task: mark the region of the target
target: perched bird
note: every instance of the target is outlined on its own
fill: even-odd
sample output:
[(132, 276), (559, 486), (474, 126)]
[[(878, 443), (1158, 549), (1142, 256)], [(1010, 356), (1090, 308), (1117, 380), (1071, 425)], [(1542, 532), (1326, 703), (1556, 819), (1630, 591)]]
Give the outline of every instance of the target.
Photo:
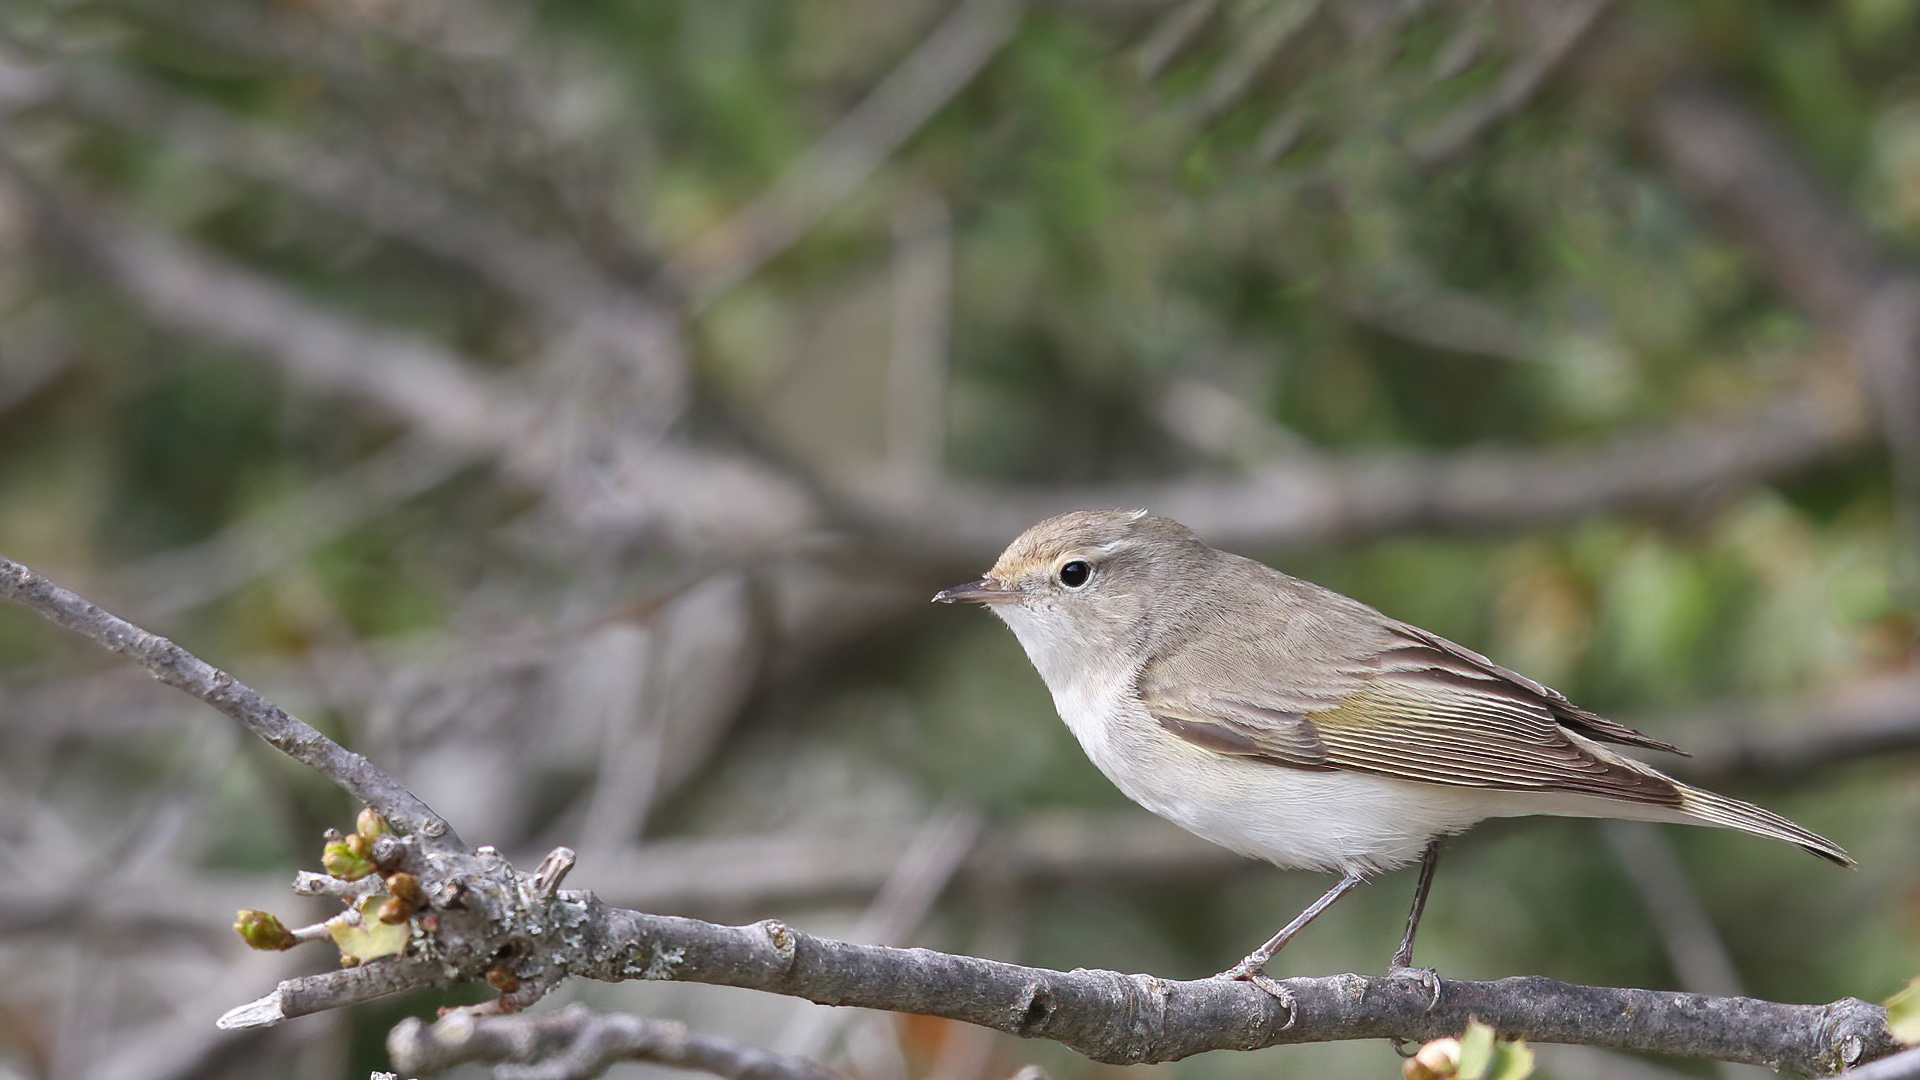
[(1279, 865), (1340, 873), (1341, 880), (1272, 938), (1220, 976), (1266, 983), (1263, 968), (1294, 934), (1368, 875), (1422, 859), (1414, 902), (1392, 969), (1411, 969), (1413, 941), (1443, 838), (1488, 817), (1545, 814), (1714, 825), (1780, 839), (1846, 867), (1855, 863), (1840, 846), (1764, 808), (1681, 783), (1608, 747), (1613, 744), (1679, 753), (1677, 748), (1576, 706), (1561, 694), (1472, 651), (1337, 593), (1207, 545), (1181, 523), (1140, 510), (1068, 513), (1037, 523), (1014, 541), (982, 580), (941, 591), (935, 601), (984, 605), (1010, 626), (1052, 694), (1056, 709), (1095, 765), (1133, 801), (1214, 843)]

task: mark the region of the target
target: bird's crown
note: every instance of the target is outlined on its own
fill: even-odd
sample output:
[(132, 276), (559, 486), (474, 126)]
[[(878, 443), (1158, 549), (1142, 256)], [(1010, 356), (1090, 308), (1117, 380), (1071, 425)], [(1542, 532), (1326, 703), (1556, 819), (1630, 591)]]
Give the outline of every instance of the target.
[(1161, 548), (1172, 550), (1201, 544), (1198, 538), (1189, 528), (1170, 518), (1153, 515), (1142, 509), (1126, 510), (1075, 511), (1049, 518), (1032, 526), (1011, 543), (990, 570), (988, 578), (1011, 583), (1036, 572), (1049, 574), (1057, 561), (1068, 554), (1094, 558), (1111, 557), (1130, 550)]

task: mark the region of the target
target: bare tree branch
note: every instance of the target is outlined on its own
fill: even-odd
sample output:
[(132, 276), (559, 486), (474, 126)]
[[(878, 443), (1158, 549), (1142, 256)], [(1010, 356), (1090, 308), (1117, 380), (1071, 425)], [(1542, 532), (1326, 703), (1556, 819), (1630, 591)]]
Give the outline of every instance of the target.
[(616, 1061), (640, 1061), (708, 1072), (732, 1080), (841, 1080), (838, 1074), (803, 1058), (781, 1055), (709, 1035), (690, 1032), (679, 1022), (597, 1012), (575, 1004), (557, 1012), (538, 1015), (480, 1016), (458, 1011), (430, 1025), (409, 1017), (391, 1031), (386, 1044), (395, 1066), (408, 1072), (435, 1072), (464, 1061), (506, 1061), (539, 1064), (495, 1069), (497, 1080), (588, 1080)]
[[(567, 927), (553, 936), (568, 955), (541, 950), (540, 964), (565, 963), (568, 974), (606, 980), (653, 978), (745, 987), (822, 1002), (944, 1017), (1020, 1035), (1056, 1040), (1093, 1059), (1118, 1065), (1168, 1061), (1203, 1052), (1330, 1040), (1392, 1038), (1423, 1041), (1459, 1032), (1474, 1017), (1513, 1037), (1750, 1062), (1820, 1074), (1891, 1051), (1883, 1009), (1851, 998), (1816, 1007), (1648, 990), (1577, 986), (1528, 975), (1489, 982), (1443, 981), (1437, 1006), (1421, 980), (1356, 974), (1277, 980), (1287, 1000), (1245, 983), (1218, 979), (1171, 981), (1107, 971), (1059, 972), (923, 950), (861, 945), (818, 938), (772, 921), (734, 927), (605, 907), (587, 893), (561, 893), (546, 917)], [(264, 1022), (365, 999), (365, 981), (356, 970), (283, 983), (257, 1015)]]
[(1229, 546), (1354, 540), (1408, 531), (1516, 529), (1565, 522), (1599, 511), (1695, 503), (1703, 497), (1806, 467), (1863, 443), (1870, 429), (1862, 400), (1848, 387), (1800, 387), (1737, 418), (1685, 422), (1663, 431), (1632, 433), (1595, 448), (1481, 450), (1419, 455), (1298, 455), (1251, 469), (1244, 478), (1186, 478), (1162, 483), (1026, 490), (955, 484), (917, 495), (874, 485), (857, 498), (876, 529), (913, 549), (958, 559), (988, 556), (1037, 519), (1072, 508), (1144, 506), (1183, 521), (1212, 542)]
[[(733, 927), (608, 907), (588, 893), (563, 892), (536, 919), (553, 930), (540, 941), (522, 940), (519, 962), (553, 976), (567, 974), (609, 981), (643, 978), (712, 983), (801, 997), (818, 1002), (936, 1016), (1060, 1042), (1098, 1061), (1122, 1065), (1174, 1060), (1202, 1052), (1332, 1040), (1389, 1038), (1423, 1041), (1459, 1032), (1474, 1017), (1513, 1037), (1748, 1062), (1822, 1074), (1893, 1050), (1882, 1008), (1849, 998), (1824, 1005), (1793, 1005), (1674, 992), (1578, 986), (1526, 975), (1486, 983), (1443, 980), (1437, 1005), (1422, 980), (1353, 974), (1276, 980), (1285, 997), (1233, 980), (1172, 981), (1107, 971), (1059, 972), (925, 950), (862, 945), (819, 938), (771, 921)], [(283, 982), (273, 995), (228, 1015), (227, 1027), (271, 1023), (438, 979), (432, 969), (400, 961)], [(376, 974), (381, 967), (414, 967), (389, 980)]]
[(947, 954), (825, 941), (771, 922), (736, 928), (607, 910), (603, 946), (614, 950), (601, 961), (607, 974), (661, 966), (668, 977), (796, 994), (817, 1001), (948, 1017), (1025, 1036), (1057, 1040), (1096, 1060), (1119, 1064), (1172, 1060), (1207, 1050), (1353, 1038), (1429, 1039), (1459, 1032), (1475, 1016), (1508, 1036), (1754, 1062), (1820, 1073), (1891, 1049), (1881, 1008), (1851, 1000), (1823, 1006), (1797, 1006), (1665, 992), (1572, 986), (1533, 976), (1487, 983), (1444, 981), (1436, 1008), (1421, 980), (1353, 975), (1279, 980), (1291, 1004), (1246, 985), (1215, 979), (1181, 982), (1101, 971), (1054, 972)]
[(459, 840), (447, 823), (408, 790), (358, 755), (338, 746), (312, 727), (294, 718), (231, 675), (209, 665), (168, 640), (135, 627), (12, 561), (0, 556), (0, 595), (39, 613), (46, 618), (140, 664), (162, 682), (193, 695), (236, 720), (277, 749), (314, 770), (379, 813), (400, 833)]

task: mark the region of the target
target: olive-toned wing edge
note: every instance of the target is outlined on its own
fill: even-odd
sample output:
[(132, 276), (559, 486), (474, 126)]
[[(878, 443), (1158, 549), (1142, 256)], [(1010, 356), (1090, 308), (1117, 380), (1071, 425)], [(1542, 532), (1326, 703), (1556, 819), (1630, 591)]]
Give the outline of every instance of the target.
[(1406, 623), (1394, 623), (1391, 629), (1410, 644), (1383, 654), (1383, 663), (1411, 671), (1423, 668), (1435, 676), (1467, 678), (1483, 684), (1503, 682), (1541, 702), (1560, 723), (1591, 739), (1687, 756), (1687, 751), (1578, 706), (1554, 689), (1497, 664), (1486, 657), (1439, 636)]
[[(1263, 705), (1236, 696), (1160, 687), (1143, 694), (1143, 705), (1160, 726), (1182, 740), (1213, 753), (1297, 769), (1345, 769), (1436, 785), (1576, 793), (1660, 805), (1678, 805), (1681, 791), (1671, 780), (1581, 744), (1547, 702), (1494, 675), (1460, 671), (1457, 658), (1435, 666), (1390, 653), (1382, 669), (1356, 680), (1355, 688), (1331, 708), (1298, 711)], [(1423, 644), (1419, 651), (1441, 656)]]

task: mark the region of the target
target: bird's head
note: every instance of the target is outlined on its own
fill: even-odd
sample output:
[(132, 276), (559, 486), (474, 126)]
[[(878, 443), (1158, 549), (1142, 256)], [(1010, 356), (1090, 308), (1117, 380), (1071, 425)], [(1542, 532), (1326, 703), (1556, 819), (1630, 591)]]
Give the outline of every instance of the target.
[(1130, 660), (1142, 653), (1165, 614), (1186, 607), (1197, 586), (1203, 585), (1211, 551), (1191, 530), (1171, 519), (1134, 511), (1076, 511), (1040, 521), (1014, 540), (982, 579), (947, 589), (933, 596), (936, 602), (985, 605), (1010, 626), (1049, 686), (1058, 686), (1091, 668)]

